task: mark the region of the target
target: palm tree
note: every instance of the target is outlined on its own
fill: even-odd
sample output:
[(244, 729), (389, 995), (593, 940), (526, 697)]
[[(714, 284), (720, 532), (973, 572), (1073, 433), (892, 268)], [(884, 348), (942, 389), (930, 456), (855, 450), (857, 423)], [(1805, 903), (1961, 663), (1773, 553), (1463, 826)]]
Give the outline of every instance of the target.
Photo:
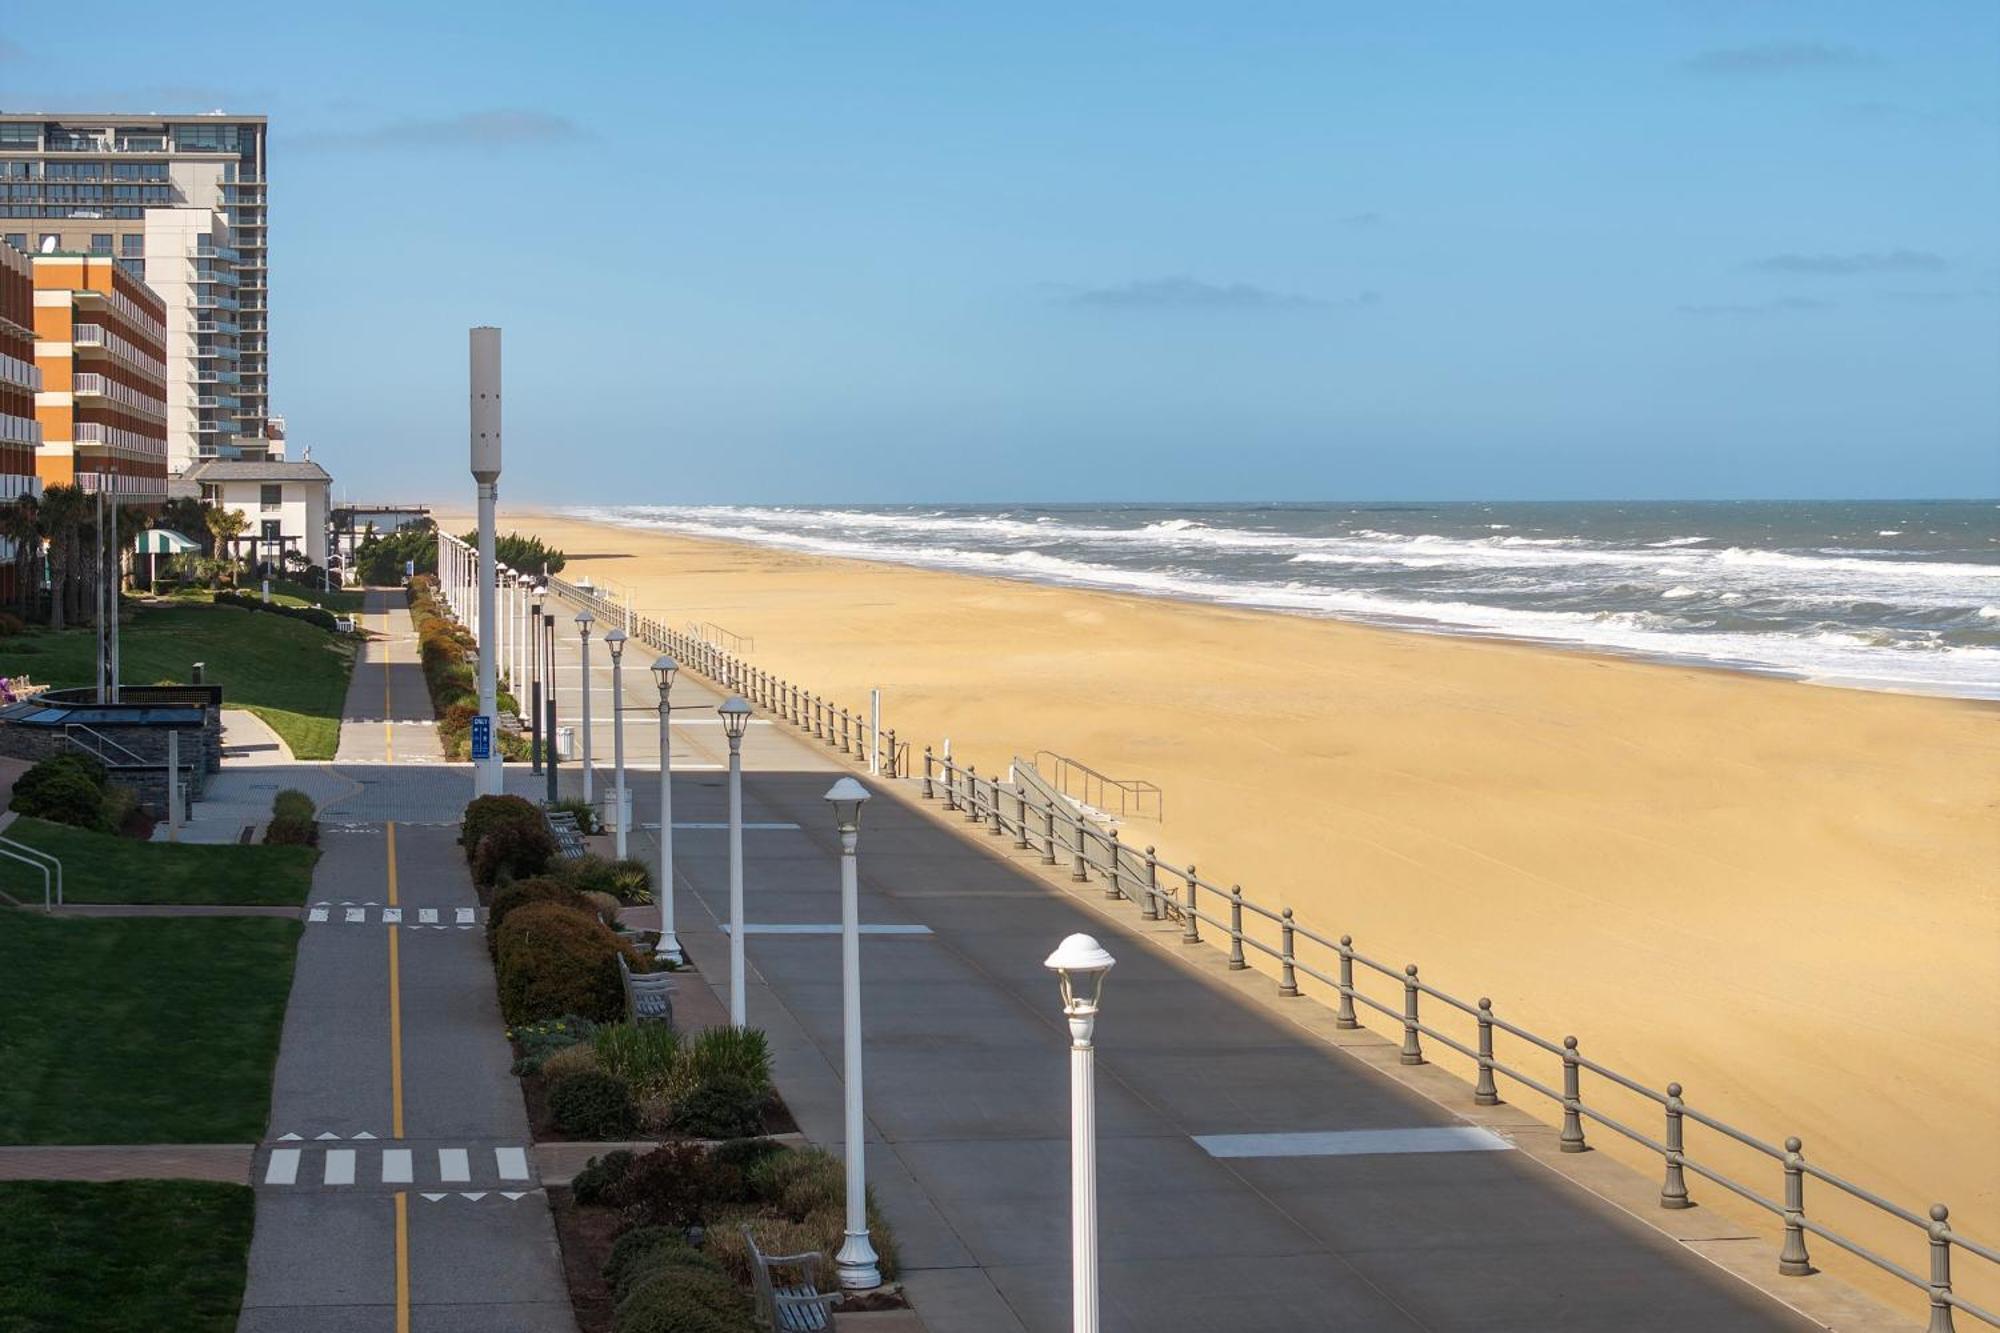
[(16, 609), (21, 618), (28, 619), (39, 581), (34, 576), (34, 566), (41, 550), (43, 531), (40, 501), (34, 496), (24, 494), (0, 510), (0, 535), (12, 543), (14, 547)]
[(248, 519), (241, 511), (214, 506), (208, 509), (205, 515), (206, 524), (215, 541), (218, 554), (234, 554), (233, 541), (242, 535), (248, 526)]
[(58, 631), (65, 628), (73, 599), (71, 581), (76, 565), (80, 530), (88, 516), (90, 506), (82, 491), (74, 485), (56, 485), (45, 488), (40, 508), (43, 533), (49, 545), (51, 568), (50, 627)]

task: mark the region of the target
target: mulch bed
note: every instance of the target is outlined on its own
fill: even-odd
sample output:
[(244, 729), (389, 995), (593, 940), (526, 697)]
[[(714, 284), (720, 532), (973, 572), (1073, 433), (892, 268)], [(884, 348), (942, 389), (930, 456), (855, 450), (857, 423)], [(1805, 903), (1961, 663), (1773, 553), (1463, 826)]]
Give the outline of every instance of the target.
[(547, 1192), (554, 1216), (566, 1279), (580, 1333), (613, 1333), (614, 1309), (611, 1290), (601, 1273), (622, 1221), (615, 1209), (578, 1206), (569, 1188), (551, 1187)]

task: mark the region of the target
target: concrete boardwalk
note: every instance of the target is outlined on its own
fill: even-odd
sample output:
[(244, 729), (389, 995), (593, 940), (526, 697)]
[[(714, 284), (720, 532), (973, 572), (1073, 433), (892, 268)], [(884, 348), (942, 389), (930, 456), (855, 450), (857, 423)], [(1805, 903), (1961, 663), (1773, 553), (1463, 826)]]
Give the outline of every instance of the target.
[[(271, 1123), (252, 1161), (256, 1222), (240, 1329), (248, 1333), (408, 1330), (435, 1333), (573, 1333), (574, 1327), (546, 1197), (533, 1177), (528, 1130), (480, 929), (418, 924), (422, 908), (448, 924), (477, 903), (450, 825), (471, 793), (465, 769), (441, 764), (401, 592), (369, 592), (364, 624), (387, 635), (368, 644), (354, 673), (336, 764), (263, 769), (296, 786), (315, 779), (333, 789), (312, 896), (336, 909), (302, 936), (274, 1085)], [(365, 906), (366, 924), (347, 924), (340, 906)], [(384, 924), (381, 912), (404, 907), (407, 924)]]
[[(1093, 914), (1024, 867), (891, 795), (870, 802), (861, 835), (862, 922), (908, 929), (863, 938), (870, 1179), (901, 1241), (905, 1281), (933, 1333), (1053, 1333), (1069, 1327), (1067, 1038), (1045, 956), (1067, 933), (1092, 932), (1119, 958), (1098, 1030), (1103, 1328), (1141, 1333), (1253, 1330), (1781, 1330), (1814, 1326), (1530, 1159), (1294, 1025), (1273, 1018), (1127, 925)], [(839, 920), (835, 834), (823, 798), (837, 761), (786, 729), (753, 727), (746, 744), (747, 897), (750, 926), (824, 928)], [(821, 1143), (842, 1140), (838, 936), (798, 930), (748, 934), (750, 1022), (771, 1034), (781, 1088), (803, 1131)], [(673, 699), (691, 708), (676, 740), (675, 826), (680, 936), (708, 983), (727, 992), (724, 736), (709, 725), (715, 692), (683, 675)], [(1342, 1151), (1283, 1137), (1250, 1145), (1269, 1156), (1211, 1156), (1196, 1136), (1357, 1131), (1390, 1131), (1390, 1139), (1334, 1139)], [(654, 765), (651, 683), (627, 671), (645, 718), (632, 717), (628, 762)], [(609, 680), (596, 648), (596, 757), (607, 782)], [(573, 720), (577, 661), (566, 621), (561, 680), (566, 721)], [(657, 807), (657, 771), (632, 775), (642, 828)]]

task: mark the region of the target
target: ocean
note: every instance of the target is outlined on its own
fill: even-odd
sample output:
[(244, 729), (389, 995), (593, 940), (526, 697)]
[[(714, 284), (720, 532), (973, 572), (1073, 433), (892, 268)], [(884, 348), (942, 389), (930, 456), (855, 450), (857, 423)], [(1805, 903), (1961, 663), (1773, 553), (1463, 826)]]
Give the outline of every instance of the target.
[(2000, 505), (1992, 501), (1489, 503), (1171, 505), (791, 506), (599, 506), (576, 511), (586, 518), (805, 551), (1456, 634), (1496, 636), (1784, 675), (1825, 684), (2000, 699)]

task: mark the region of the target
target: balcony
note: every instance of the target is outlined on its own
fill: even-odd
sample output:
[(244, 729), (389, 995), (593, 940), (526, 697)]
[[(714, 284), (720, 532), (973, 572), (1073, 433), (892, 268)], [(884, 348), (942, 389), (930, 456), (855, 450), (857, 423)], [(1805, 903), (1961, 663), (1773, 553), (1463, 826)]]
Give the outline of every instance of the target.
[(236, 385), (240, 383), (240, 376), (235, 370), (220, 370), (209, 367), (198, 367), (189, 374), (189, 382), (195, 384), (223, 384)]
[(113, 450), (125, 456), (143, 460), (164, 459), (166, 452), (165, 439), (95, 422), (80, 422), (73, 429), (73, 442), (78, 446)]
[(78, 324), (73, 327), (72, 345), (79, 350), (107, 352), (113, 357), (157, 379), (164, 379), (166, 374), (165, 363), (138, 348), (119, 335), (97, 324)]
[(165, 498), (167, 491), (167, 479), (163, 476), (137, 476), (120, 474), (78, 471), (75, 477), (76, 486), (86, 493), (94, 494), (100, 492), (121, 497), (148, 500)]
[(198, 334), (235, 334), (239, 328), (235, 322), (220, 320), (196, 320), (190, 326), (191, 332)]
[(79, 398), (99, 399), (125, 410), (163, 420), (166, 416), (166, 403), (162, 400), (143, 393), (129, 386), (100, 374), (85, 372), (73, 376), (73, 393)]
[(190, 303), (195, 309), (210, 310), (228, 310), (233, 311), (241, 309), (240, 303), (234, 298), (211, 294), (206, 296), (196, 295)]

